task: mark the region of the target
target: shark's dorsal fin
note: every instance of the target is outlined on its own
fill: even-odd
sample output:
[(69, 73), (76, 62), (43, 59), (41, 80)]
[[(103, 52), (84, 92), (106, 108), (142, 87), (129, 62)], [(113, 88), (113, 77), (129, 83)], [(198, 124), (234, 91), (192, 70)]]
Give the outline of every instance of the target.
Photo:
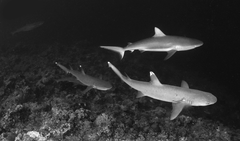
[(150, 77), (151, 81), (150, 81), (153, 85), (162, 86), (162, 85), (156, 76), (151, 70), (150, 73)]
[(185, 88), (189, 88), (189, 86), (186, 81), (183, 80), (181, 84), (181, 87)]
[(132, 42), (128, 42), (128, 43), (127, 47), (128, 46), (132, 44)]
[(179, 114), (182, 110), (184, 108), (185, 104), (180, 101), (181, 102), (176, 103), (172, 103), (172, 109), (173, 107), (170, 119), (171, 120), (175, 119)]
[(154, 37), (159, 37), (166, 36), (159, 28), (155, 27), (154, 30), (155, 30), (155, 34)]
[(83, 70), (81, 65), (78, 66), (81, 68), (81, 72), (84, 76), (85, 74), (84, 70)]

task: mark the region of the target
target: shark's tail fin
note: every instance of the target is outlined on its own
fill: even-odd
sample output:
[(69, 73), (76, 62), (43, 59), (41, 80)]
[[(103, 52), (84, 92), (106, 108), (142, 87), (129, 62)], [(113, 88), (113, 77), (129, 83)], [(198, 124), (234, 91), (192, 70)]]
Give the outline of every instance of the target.
[(121, 55), (121, 60), (123, 57), (125, 52), (124, 48), (115, 46), (99, 46), (102, 48), (106, 49), (117, 52)]
[(11, 32), (12, 37), (14, 35), (15, 35), (16, 32)]

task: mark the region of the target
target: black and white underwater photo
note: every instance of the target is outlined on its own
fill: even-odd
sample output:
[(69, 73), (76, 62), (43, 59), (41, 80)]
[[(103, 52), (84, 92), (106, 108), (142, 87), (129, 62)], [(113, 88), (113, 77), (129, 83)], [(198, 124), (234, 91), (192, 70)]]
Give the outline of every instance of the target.
[(240, 27), (240, 12), (236, 1), (206, 0), (151, 0), (147, 1), (129, 0), (0, 0), (0, 141), (240, 141), (240, 71), (239, 67), (240, 55), (239, 43)]

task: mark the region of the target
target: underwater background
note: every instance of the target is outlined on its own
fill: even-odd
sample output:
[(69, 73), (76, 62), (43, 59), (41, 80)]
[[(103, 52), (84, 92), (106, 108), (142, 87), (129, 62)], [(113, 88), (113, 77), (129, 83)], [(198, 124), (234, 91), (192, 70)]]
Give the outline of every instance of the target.
[[(236, 1), (204, 0), (194, 0), (190, 1), (184, 0), (155, 0), (144, 1), (106, 0), (102, 1), (92, 0), (85, 1), (73, 0), (0, 0), (0, 141), (30, 141), (34, 140), (41, 141), (59, 140), (63, 141), (128, 140), (145, 141), (143, 140), (193, 141), (197, 140), (202, 141), (210, 140), (215, 141), (240, 141), (240, 75), (239, 62), (240, 58), (239, 41), (239, 23), (240, 12)], [(181, 86), (182, 79), (188, 83), (190, 88), (212, 93), (218, 99), (215, 104), (202, 107), (186, 107), (175, 120), (168, 120), (173, 107), (171, 103), (153, 99), (148, 97), (136, 98), (137, 92), (122, 81), (108, 66), (108, 61), (115, 65), (123, 75), (127, 75), (132, 79), (142, 81), (150, 81), (149, 72), (153, 71), (162, 84)], [(118, 53), (103, 49), (98, 46), (111, 45), (125, 47), (130, 42), (134, 42), (154, 36), (154, 27), (158, 27), (165, 34), (193, 38), (200, 40), (204, 43), (201, 47), (186, 51), (180, 51), (164, 62), (167, 52), (154, 52), (126, 51), (122, 60)], [(66, 78), (71, 75), (66, 73), (55, 64), (56, 61), (69, 68), (81, 71), (81, 68), (88, 75), (105, 80), (112, 84), (112, 89), (104, 91), (92, 89), (83, 95), (82, 91), (87, 87), (73, 82), (68, 79), (58, 82), (62, 78)], [(18, 30), (25, 26), (37, 22), (43, 23), (28, 29)]]

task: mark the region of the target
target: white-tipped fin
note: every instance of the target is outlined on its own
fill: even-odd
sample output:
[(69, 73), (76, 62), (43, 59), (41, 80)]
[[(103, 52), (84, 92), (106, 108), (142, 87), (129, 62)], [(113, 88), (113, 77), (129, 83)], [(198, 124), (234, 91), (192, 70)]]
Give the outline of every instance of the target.
[(155, 27), (154, 30), (155, 30), (155, 34), (154, 37), (159, 37), (166, 36), (159, 28)]
[(173, 107), (170, 119), (171, 120), (175, 119), (180, 113), (184, 107), (186, 105), (180, 102), (176, 103), (172, 103), (172, 109)]
[(81, 70), (82, 74), (85, 75), (86, 75), (81, 65), (78, 66), (82, 69)]
[(162, 85), (156, 76), (151, 70), (150, 73), (150, 77), (151, 81), (150, 81), (153, 85), (162, 86)]
[(186, 81), (183, 80), (181, 84), (181, 87), (185, 88), (189, 88), (189, 86)]
[(122, 59), (124, 55), (125, 51), (122, 47), (112, 46), (99, 46), (102, 48), (106, 49), (117, 52), (120, 54), (121, 58)]
[(168, 59), (176, 53), (176, 50), (171, 50), (166, 53), (168, 53), (164, 60), (167, 60)]

